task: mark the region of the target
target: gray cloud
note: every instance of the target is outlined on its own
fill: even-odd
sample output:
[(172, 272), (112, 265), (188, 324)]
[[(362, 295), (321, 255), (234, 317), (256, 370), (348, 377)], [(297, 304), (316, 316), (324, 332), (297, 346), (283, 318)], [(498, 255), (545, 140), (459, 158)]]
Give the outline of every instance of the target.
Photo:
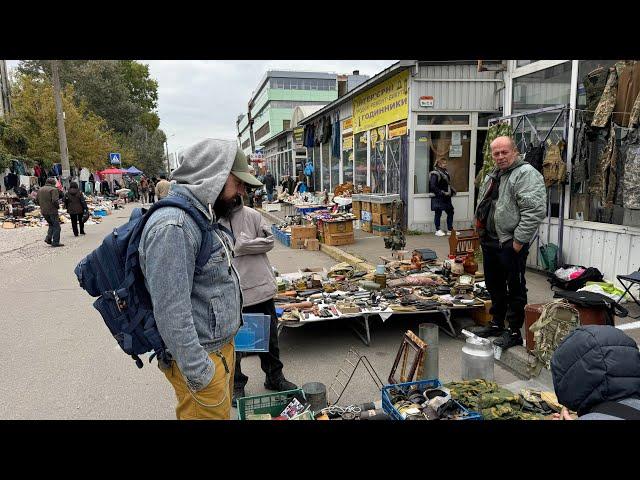
[[(158, 111), (161, 121), (160, 127), (164, 130), (168, 137), (169, 150), (173, 152), (208, 137), (232, 139), (236, 137), (235, 123), (238, 115), (246, 112), (249, 99), (267, 70), (293, 70), (350, 73), (354, 70), (359, 70), (361, 74), (372, 76), (395, 62), (394, 60), (241, 60), (236, 61), (222, 60), (140, 60), (150, 66), (150, 75), (159, 82), (159, 94)], [(18, 65), (18, 60), (9, 60), (8, 67), (13, 68)]]

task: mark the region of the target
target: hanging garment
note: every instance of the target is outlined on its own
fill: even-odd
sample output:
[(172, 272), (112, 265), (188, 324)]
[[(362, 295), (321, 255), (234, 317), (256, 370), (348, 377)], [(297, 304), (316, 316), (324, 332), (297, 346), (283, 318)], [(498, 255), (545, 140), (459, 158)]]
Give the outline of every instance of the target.
[(20, 175), (18, 185), (22, 185), (26, 187), (29, 187), (30, 183), (30, 176), (26, 175)]
[(332, 154), (334, 158), (340, 158), (340, 121), (338, 120), (333, 124), (332, 143)]
[(509, 123), (505, 122), (500, 122), (489, 127), (483, 148), (483, 165), (475, 180), (475, 184), (478, 188), (482, 183), (486, 175), (495, 168), (495, 162), (492, 157), (490, 145), (493, 140), (500, 136), (513, 136), (513, 129)]
[(54, 173), (53, 177), (54, 176), (61, 176), (62, 174), (62, 165), (60, 164), (54, 164), (52, 169)]
[(624, 174), (622, 183), (624, 194), (623, 204), (625, 208), (634, 209), (640, 209), (640, 131), (637, 129), (630, 132), (627, 136), (625, 140)]
[(588, 193), (592, 195), (596, 201), (602, 202), (602, 171), (600, 158), (603, 156), (608, 145), (608, 130), (600, 129), (594, 129), (591, 145), (588, 170), (590, 174), (589, 180), (589, 188)]
[(635, 100), (640, 92), (640, 62), (632, 61), (631, 62), (623, 63), (624, 67), (618, 81), (618, 85), (616, 101), (613, 117), (613, 122), (626, 128), (629, 124), (631, 115)]
[(587, 129), (588, 127), (585, 121), (586, 115), (582, 115), (582, 116), (577, 133), (575, 137), (575, 145), (572, 158), (572, 189), (574, 193), (580, 191), (580, 187), (582, 183), (586, 182), (589, 177), (589, 170), (588, 166), (590, 154), (590, 143), (587, 137)]
[(610, 127), (608, 143), (600, 159), (601, 181), (602, 203), (607, 207), (612, 207), (614, 198), (615, 198), (616, 184), (617, 149), (615, 128), (613, 125)]
[(537, 170), (542, 173), (543, 163), (545, 151), (544, 143), (535, 147), (531, 142), (525, 154), (524, 160), (533, 166)]
[(18, 186), (19, 176), (14, 173), (10, 173), (5, 177), (5, 181), (4, 179), (6, 189), (9, 190), (14, 188)]
[(591, 125), (594, 114), (602, 95), (607, 82), (608, 74), (608, 69), (600, 66), (585, 76), (583, 83), (586, 94), (586, 111), (584, 117), (584, 121)]
[(629, 128), (635, 128), (638, 124), (640, 120), (640, 92), (636, 98), (632, 107), (629, 122)]
[(553, 185), (565, 183), (566, 175), (567, 170), (566, 165), (562, 158), (562, 151), (564, 144), (563, 140), (555, 144), (551, 144), (547, 146), (543, 163), (543, 175), (546, 187), (548, 188)]
[(618, 81), (617, 71), (615, 67), (611, 67), (609, 70), (609, 74), (605, 88), (600, 100), (597, 106), (591, 126), (602, 128), (606, 126), (613, 111), (615, 106), (617, 93)]

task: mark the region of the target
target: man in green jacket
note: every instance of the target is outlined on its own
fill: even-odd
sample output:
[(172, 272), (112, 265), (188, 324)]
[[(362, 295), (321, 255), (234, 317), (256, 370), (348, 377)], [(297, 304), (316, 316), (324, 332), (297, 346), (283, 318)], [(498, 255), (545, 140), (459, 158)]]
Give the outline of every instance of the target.
[(40, 207), (42, 215), (49, 225), (46, 237), (44, 241), (53, 247), (61, 247), (65, 245), (60, 243), (60, 237), (61, 229), (58, 211), (59, 207), (59, 192), (56, 186), (56, 178), (48, 178), (45, 185), (38, 190), (36, 201)]
[[(491, 151), (497, 167), (486, 177), (479, 191), (479, 203), (476, 212), (477, 223), (483, 226), (480, 231), (486, 285), (492, 300), (491, 314), (493, 318), (487, 327), (481, 329), (475, 333), (483, 337), (498, 337), (493, 343), (505, 350), (516, 345), (522, 345), (522, 336), (520, 331), (524, 322), (524, 309), (527, 302), (527, 293), (525, 279), (526, 260), (528, 255), (530, 243), (546, 214), (546, 191), (543, 176), (532, 166), (520, 158), (516, 145), (511, 137), (502, 136), (495, 139), (491, 144)], [(486, 196), (485, 202), (491, 208), (483, 210), (481, 205)]]

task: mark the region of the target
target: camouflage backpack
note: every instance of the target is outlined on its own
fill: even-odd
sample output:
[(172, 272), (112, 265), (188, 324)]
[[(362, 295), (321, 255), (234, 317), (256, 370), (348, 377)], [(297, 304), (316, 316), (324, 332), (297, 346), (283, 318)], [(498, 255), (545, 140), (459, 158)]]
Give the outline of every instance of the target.
[(537, 321), (530, 326), (530, 331), (534, 333), (535, 346), (532, 352), (533, 358), (533, 362), (530, 366), (530, 372), (534, 377), (539, 375), (542, 367), (549, 368), (551, 359), (557, 347), (566, 337), (570, 332), (579, 326), (579, 313), (577, 309), (566, 300), (561, 299), (549, 303), (544, 306), (540, 316)]
[(562, 184), (565, 182), (567, 173), (567, 167), (562, 158), (562, 150), (565, 142), (561, 141), (556, 144), (551, 144), (547, 146), (542, 167), (542, 171), (546, 187), (557, 184)]

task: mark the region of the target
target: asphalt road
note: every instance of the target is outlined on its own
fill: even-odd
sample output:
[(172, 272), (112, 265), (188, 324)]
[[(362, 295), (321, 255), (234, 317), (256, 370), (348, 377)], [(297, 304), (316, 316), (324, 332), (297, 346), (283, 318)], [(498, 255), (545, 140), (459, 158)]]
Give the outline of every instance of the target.
[[(78, 286), (73, 270), (78, 261), (95, 248), (112, 229), (128, 220), (132, 204), (123, 211), (116, 211), (100, 224), (86, 227), (87, 236), (74, 238), (69, 224), (63, 225), (61, 241), (67, 246), (55, 250), (44, 243), (45, 227), (0, 231), (0, 299), (3, 333), (0, 337), (0, 362), (3, 380), (0, 384), (0, 419), (174, 419), (174, 392), (154, 362), (139, 369), (118, 347), (92, 304), (93, 299)], [(404, 331), (411, 328), (416, 333), (423, 318), (395, 316), (383, 324), (379, 319), (372, 322), (372, 347), (366, 347), (350, 329), (348, 320), (331, 321), (294, 328), (285, 328), (280, 337), (281, 356), (286, 377), (299, 385), (314, 381), (330, 386), (350, 348), (354, 347), (369, 359), (384, 382), (389, 373)], [(292, 250), (278, 243), (269, 256), (274, 266), (282, 272), (291, 272), (303, 267), (330, 267), (336, 262), (323, 253)], [(461, 340), (449, 338), (441, 331), (439, 351), (440, 378), (444, 381), (459, 379)], [(379, 400), (381, 395), (364, 368), (359, 367), (341, 400), (340, 405)], [(243, 359), (243, 370), (249, 377), (247, 395), (267, 393), (262, 384), (264, 380), (257, 355)], [(504, 384), (518, 380), (513, 374), (496, 365), (496, 381)]]

